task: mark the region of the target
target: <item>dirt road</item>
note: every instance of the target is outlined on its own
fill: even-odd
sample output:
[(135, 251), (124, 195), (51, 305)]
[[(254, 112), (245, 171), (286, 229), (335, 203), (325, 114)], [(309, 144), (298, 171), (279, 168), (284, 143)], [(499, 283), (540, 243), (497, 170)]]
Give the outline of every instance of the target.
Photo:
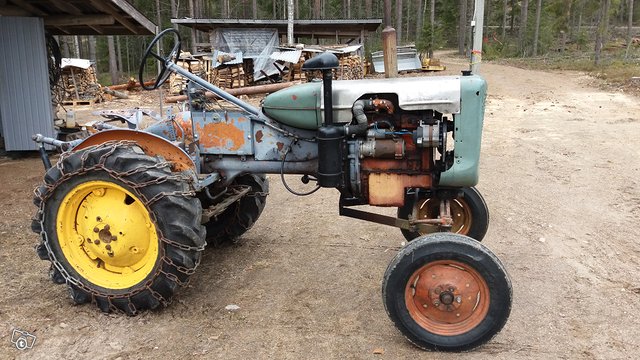
[[(398, 229), (337, 217), (337, 191), (326, 190), (302, 199), (286, 193), (277, 177), (271, 175), (271, 191), (265, 213), (237, 246), (208, 251), (190, 286), (179, 293), (171, 307), (131, 318), (120, 314), (106, 315), (91, 306), (72, 306), (64, 286), (54, 286), (46, 276), (48, 264), (37, 259), (33, 249), (38, 237), (30, 232), (31, 192), (44, 173), (38, 158), (15, 160), (4, 158), (0, 160), (0, 244), (0, 358), (98, 358), (117, 359), (199, 357), (233, 359), (351, 359), (452, 358), (449, 354), (425, 353), (410, 345), (391, 324), (382, 306), (380, 288), (383, 272), (403, 240)], [(479, 188), (491, 209), (491, 225), (484, 242), (502, 259), (512, 277), (514, 296), (512, 315), (502, 332), (486, 345), (470, 353), (455, 355), (455, 359), (534, 358), (608, 359), (637, 358), (640, 345), (640, 227), (640, 100), (621, 93), (604, 92), (590, 85), (594, 81), (578, 73), (551, 73), (526, 70), (486, 63), (481, 69), (490, 86), (485, 126)], [(35, 348), (20, 352), (9, 343), (14, 327), (37, 335)], [(231, 313), (223, 308), (232, 303), (241, 308)], [(382, 355), (372, 354), (375, 348), (385, 349)], [(461, 68), (452, 62), (448, 61), (450, 69)]]

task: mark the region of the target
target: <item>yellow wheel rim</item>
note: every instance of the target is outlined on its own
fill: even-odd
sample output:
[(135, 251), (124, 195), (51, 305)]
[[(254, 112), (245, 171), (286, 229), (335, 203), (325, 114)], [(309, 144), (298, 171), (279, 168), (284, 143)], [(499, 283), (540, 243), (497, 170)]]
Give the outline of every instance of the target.
[(63, 254), (68, 263), (85, 279), (98, 286), (109, 289), (123, 289), (132, 287), (143, 281), (153, 270), (158, 259), (159, 242), (156, 230), (148, 211), (141, 201), (130, 192), (117, 184), (105, 181), (89, 181), (76, 186), (65, 196), (58, 210), (56, 224), (58, 240)]

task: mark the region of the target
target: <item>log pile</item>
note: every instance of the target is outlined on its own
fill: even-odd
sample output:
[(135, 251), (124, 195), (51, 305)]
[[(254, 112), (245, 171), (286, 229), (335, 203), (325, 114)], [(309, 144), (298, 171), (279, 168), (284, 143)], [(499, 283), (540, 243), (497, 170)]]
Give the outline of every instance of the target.
[(291, 65), (289, 71), (288, 77), (287, 81), (299, 81), (306, 82), (307, 78), (306, 73), (302, 70), (302, 66), (304, 63), (305, 59), (306, 59), (304, 55), (301, 55), (300, 59), (299, 59), (298, 63), (294, 64)]
[(365, 74), (364, 71), (364, 65), (362, 59), (359, 55), (353, 55), (349, 56), (344, 56), (340, 58), (339, 68), (335, 71), (334, 78), (342, 80), (352, 80), (363, 79)]
[[(363, 79), (365, 75), (365, 65), (362, 58), (358, 55), (351, 55), (349, 56), (343, 56), (339, 58), (339, 67), (333, 70), (333, 80), (352, 80)], [(314, 79), (322, 79), (322, 71), (311, 71), (306, 73), (306, 79), (310, 80)], [(294, 65), (294, 69), (298, 64), (301, 68), (303, 62)]]
[[(211, 76), (213, 80), (213, 84), (221, 88), (227, 89), (243, 87), (247, 85), (247, 81), (245, 71), (242, 64), (236, 64), (232, 65), (222, 65), (215, 69), (212, 69)], [(252, 72), (251, 75), (252, 78)]]
[[(198, 59), (192, 57), (190, 53), (183, 52), (180, 57), (176, 64), (181, 67), (198, 76), (204, 78), (207, 76), (205, 68), (203, 62)], [(170, 93), (175, 95), (186, 89), (187, 79), (179, 75), (172, 73), (169, 78), (170, 89)]]
[(100, 84), (98, 83), (95, 71), (95, 67), (92, 65), (86, 69), (70, 66), (63, 69), (62, 70), (61, 80), (64, 91), (62, 98), (63, 105), (86, 104), (91, 104), (102, 101), (102, 93)]

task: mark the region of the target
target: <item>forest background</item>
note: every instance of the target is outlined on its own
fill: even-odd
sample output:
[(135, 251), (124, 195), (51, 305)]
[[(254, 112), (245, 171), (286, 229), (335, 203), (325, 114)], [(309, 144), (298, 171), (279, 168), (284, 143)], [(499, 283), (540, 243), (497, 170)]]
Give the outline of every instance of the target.
[[(519, 66), (541, 68), (578, 70), (590, 72), (615, 84), (637, 83), (640, 76), (640, 27), (634, 25), (640, 13), (640, 0), (485, 0), (483, 60), (500, 59)], [(196, 18), (287, 19), (287, 2), (293, 3), (295, 19), (383, 19), (384, 0), (127, 0), (162, 29), (172, 27), (170, 18)], [(461, 55), (468, 55), (471, 47), (471, 29), (469, 25), (474, 14), (474, 0), (392, 0), (392, 25), (397, 31), (398, 44), (415, 44), (419, 51), (454, 49)], [(59, 36), (58, 40), (64, 57), (81, 57), (95, 61), (100, 82), (105, 85), (122, 82), (136, 74), (144, 50), (153, 37), (147, 36)], [(206, 34), (193, 33), (188, 27), (176, 26), (184, 42), (183, 49), (192, 49), (194, 43), (207, 41)], [(370, 33), (365, 45), (367, 54), (381, 49), (381, 26), (376, 33)], [(147, 76), (153, 77), (153, 68)]]

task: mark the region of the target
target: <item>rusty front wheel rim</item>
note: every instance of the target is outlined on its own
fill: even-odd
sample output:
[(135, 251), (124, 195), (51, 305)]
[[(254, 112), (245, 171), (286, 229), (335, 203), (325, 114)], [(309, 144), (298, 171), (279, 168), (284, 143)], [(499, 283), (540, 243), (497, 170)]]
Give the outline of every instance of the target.
[(441, 260), (426, 264), (414, 272), (407, 282), (405, 289), (405, 304), (410, 316), (420, 327), (433, 334), (444, 336), (453, 336), (466, 333), (478, 326), (485, 318), (489, 309), (490, 297), (488, 284), (480, 274), (472, 267), (462, 262), (451, 260)]
[[(450, 202), (451, 212), (453, 223), (451, 228), (451, 232), (463, 235), (468, 235), (470, 230), (473, 219), (470, 207), (467, 202), (460, 198), (455, 198)], [(436, 219), (439, 215), (440, 200), (436, 198), (429, 198), (417, 204), (416, 208), (417, 214), (416, 219), (420, 220), (425, 219)], [(420, 235), (424, 235), (441, 231), (437, 226), (433, 226), (433, 231), (423, 231), (419, 232)]]

